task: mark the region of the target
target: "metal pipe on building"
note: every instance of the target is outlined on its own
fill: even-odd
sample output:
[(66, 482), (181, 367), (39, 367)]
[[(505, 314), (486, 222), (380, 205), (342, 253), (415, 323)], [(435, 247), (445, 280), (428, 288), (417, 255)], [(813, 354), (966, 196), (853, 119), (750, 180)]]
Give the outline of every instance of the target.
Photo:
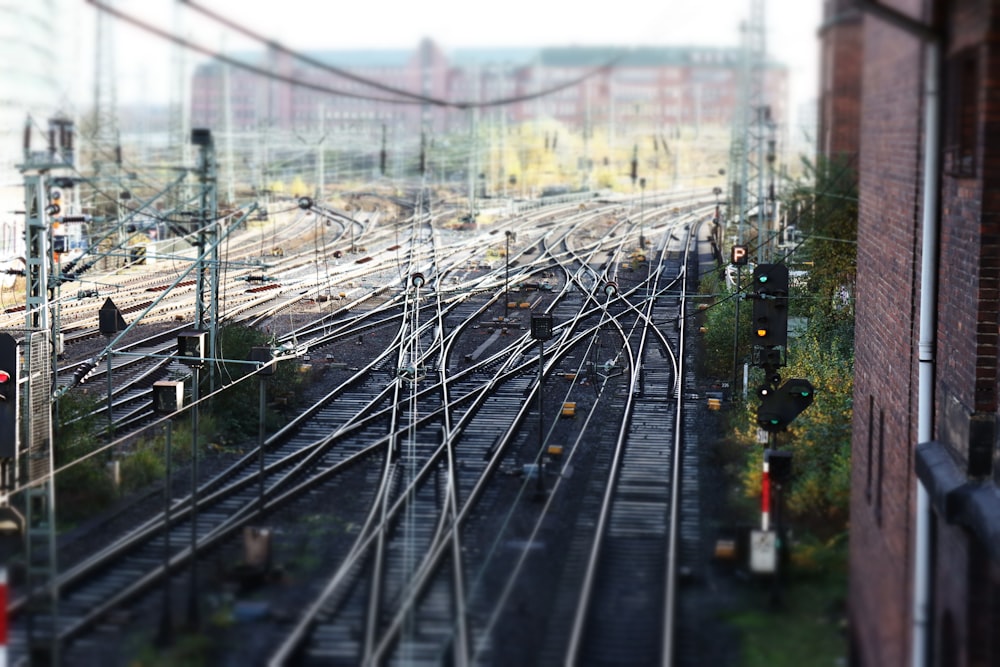
[[(940, 122), (941, 46), (937, 38), (925, 41), (925, 66), (922, 224), (918, 359), (918, 444), (933, 440), (936, 331), (939, 218)], [(928, 629), (931, 587), (931, 509), (929, 492), (918, 478), (914, 555), (913, 585), (912, 648), (911, 664), (915, 667), (923, 667), (928, 664), (930, 640)]]

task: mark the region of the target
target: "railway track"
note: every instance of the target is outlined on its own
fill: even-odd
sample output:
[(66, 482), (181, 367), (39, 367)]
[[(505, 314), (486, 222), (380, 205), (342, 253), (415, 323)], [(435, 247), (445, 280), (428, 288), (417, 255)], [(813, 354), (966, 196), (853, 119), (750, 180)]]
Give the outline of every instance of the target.
[[(323, 549), (328, 561), (296, 595), (298, 613), (271, 620), (251, 645), (267, 645), (270, 664), (386, 664), (399, 661), (472, 664), (506, 661), (521, 655), (633, 657), (670, 654), (672, 647), (620, 642), (606, 613), (616, 605), (609, 597), (639, 577), (661, 577), (660, 593), (634, 610), (651, 637), (671, 632), (678, 543), (684, 543), (679, 496), (686, 467), (683, 439), (684, 334), (687, 255), (701, 210), (649, 212), (643, 231), (609, 207), (559, 212), (560, 224), (540, 227), (538, 216), (512, 221), (521, 241), (504, 266), (470, 272), (466, 268), (482, 246), (442, 241), (430, 213), (419, 206), (388, 262), (372, 260), (360, 266), (383, 287), (348, 297), (316, 320), (285, 335), (297, 350), (318, 353), (360, 335), (377, 354), (265, 443), (198, 487), (197, 494), (168, 491), (162, 512), (98, 553), (59, 572), (60, 614), (55, 629), (72, 660), (108, 659), (106, 633), (127, 632), (128, 621), (169, 609), (166, 624), (176, 632), (191, 615), (177, 609), (186, 581), (205, 580), (206, 563), (226, 562), (248, 525), (295, 523), (311, 498), (350, 497), (337, 515), (341, 540)], [(556, 334), (540, 359), (524, 312), (552, 314)], [(550, 288), (533, 294), (529, 309), (509, 309), (510, 285), (540, 279)], [(27, 652), (24, 595), (11, 602), (15, 655)], [(563, 511), (572, 511), (576, 522), (563, 545), (546, 536)], [(631, 254), (639, 234), (658, 240), (654, 257), (636, 263)], [(243, 309), (238, 316), (259, 327), (281, 309)], [(524, 599), (533, 591), (546, 602), (527, 614), (539, 622), (524, 632)], [(311, 296), (338, 288), (320, 279), (303, 290)], [(610, 230), (596, 239), (589, 231), (597, 219)], [(513, 628), (524, 633), (520, 648), (508, 641)], [(367, 278), (345, 270), (340, 279), (358, 283)], [(576, 417), (560, 417), (568, 404), (574, 404)], [(663, 433), (672, 433), (677, 441), (665, 446)]]

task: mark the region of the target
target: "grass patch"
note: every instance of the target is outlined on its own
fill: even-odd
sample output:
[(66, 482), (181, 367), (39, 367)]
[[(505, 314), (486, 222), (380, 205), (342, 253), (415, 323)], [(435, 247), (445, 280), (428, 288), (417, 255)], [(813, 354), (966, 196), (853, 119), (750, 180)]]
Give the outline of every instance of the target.
[(747, 591), (745, 610), (733, 614), (729, 620), (741, 631), (743, 651), (741, 663), (744, 667), (800, 667), (804, 666), (833, 667), (846, 664), (847, 646), (843, 630), (844, 606), (847, 580), (843, 569), (837, 568), (826, 573), (803, 576), (792, 575), (782, 586), (779, 604), (772, 604), (770, 583), (761, 581), (759, 586)]
[(213, 664), (211, 654), (214, 643), (208, 635), (204, 634), (178, 633), (170, 647), (163, 648), (155, 646), (152, 638), (147, 638), (144, 644), (137, 647), (133, 652), (133, 657), (130, 663), (133, 667), (206, 667)]

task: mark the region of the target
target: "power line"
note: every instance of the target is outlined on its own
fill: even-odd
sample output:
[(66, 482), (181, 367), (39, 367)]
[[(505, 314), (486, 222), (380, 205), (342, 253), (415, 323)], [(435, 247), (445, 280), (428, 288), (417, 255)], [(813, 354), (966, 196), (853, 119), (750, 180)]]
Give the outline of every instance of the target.
[(297, 79), (264, 69), (226, 55), (222, 53), (161, 29), (112, 7), (99, 0), (86, 0), (98, 9), (138, 28), (175, 44), (244, 70), (252, 72), (260, 76), (284, 82), (296, 86), (334, 95), (391, 104), (413, 104), (410, 100), (377, 97), (349, 92)]
[(188, 0), (181, 0), (182, 4), (235, 31), (254, 40), (267, 45), (270, 49), (290, 56), (309, 65), (355, 82), (417, 101), (436, 105), (440, 105), (441, 100), (371, 80), (348, 71), (322, 62), (317, 59), (302, 53), (291, 50), (279, 43), (249, 29), (195, 2)]
[(404, 99), (383, 97), (350, 92), (285, 75), (245, 62), (161, 29), (112, 7), (101, 0), (86, 0), (99, 10), (109, 13), (117, 18), (163, 39), (237, 68), (254, 73), (262, 77), (327, 94), (389, 104), (426, 104), (462, 110), (503, 106), (539, 99), (579, 85), (593, 77), (610, 70), (629, 53), (626, 49), (608, 61), (569, 81), (528, 94), (498, 98), (481, 102), (448, 100), (444, 98), (431, 97), (392, 87), (371, 79), (353, 74), (281, 45), (187, 0), (183, 0), (185, 4), (219, 22), (280, 52), (325, 71), (383, 91), (402, 96)]

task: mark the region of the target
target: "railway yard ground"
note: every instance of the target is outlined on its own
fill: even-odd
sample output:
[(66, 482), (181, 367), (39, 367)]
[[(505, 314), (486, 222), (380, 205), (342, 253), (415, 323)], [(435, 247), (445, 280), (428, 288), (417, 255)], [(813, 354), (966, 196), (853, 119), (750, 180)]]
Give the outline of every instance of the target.
[[(719, 557), (716, 546), (745, 535), (757, 520), (756, 507), (737, 492), (740, 453), (725, 441), (723, 414), (700, 407), (697, 421), (703, 457), (701, 495), (705, 568), (701, 578), (685, 580), (679, 599), (680, 613), (692, 620), (685, 625), (696, 630), (687, 640), (692, 653), (699, 656), (697, 664), (718, 667), (769, 667), (844, 664), (843, 582), (837, 575), (796, 577), (794, 572), (778, 594), (772, 582), (750, 574), (743, 545), (738, 555)], [(204, 568), (200, 584), (208, 594), (210, 614), (208, 634), (181, 632), (175, 646), (165, 653), (158, 647), (154, 631), (160, 610), (156, 604), (130, 612), (147, 618), (137, 624), (148, 632), (131, 638), (127, 654), (143, 656), (142, 665), (169, 665), (186, 662), (228, 666), (248, 665), (271, 647), (261, 645), (254, 628), (269, 618), (292, 617), (308, 597), (295, 593), (296, 580), (303, 571), (318, 566), (326, 556), (323, 546), (348, 537), (349, 526), (328, 524), (322, 514), (307, 514), (283, 523), (260, 526), (272, 532), (272, 568), (267, 576), (247, 576), (231, 566), (244, 558), (232, 549), (214, 554)], [(63, 534), (60, 554), (70, 563), (160, 512), (162, 487), (158, 485), (121, 497), (111, 509)], [(336, 357), (315, 359), (301, 400), (306, 403), (334, 389), (347, 372), (330, 367), (338, 362), (354, 367), (364, 364), (371, 354), (364, 345), (346, 345)], [(206, 480), (234, 463), (257, 443), (249, 441), (209, 448), (201, 473)], [(324, 307), (322, 303), (304, 302), (282, 315), (280, 330), (310, 320)], [(175, 480), (179, 493), (188, 488), (188, 471), (180, 470)], [(187, 583), (180, 577), (174, 599), (182, 606)], [(120, 656), (119, 647), (109, 641), (107, 656), (110, 665)], [(361, 494), (339, 493), (327, 501), (332, 506)], [(155, 325), (132, 334), (137, 338), (166, 325)], [(701, 377), (698, 384), (706, 391), (716, 386)]]
[[(710, 204), (695, 200), (680, 206), (669, 198), (637, 224), (618, 201), (545, 207), (488, 230), (442, 231), (429, 215), (415, 215), (403, 226), (339, 216), (326, 225), (311, 201), (299, 203), (281, 228), (283, 253), (263, 261), (264, 241), (247, 244), (252, 270), (224, 277), (217, 303), (226, 325), (266, 344), (277, 371), (231, 390), (250, 370), (231, 373), (230, 360), (249, 358), (220, 332), (218, 354), (192, 356), (181, 343), (209, 332), (184, 325), (195, 303), (191, 281), (180, 285), (162, 313), (116, 339), (115, 351), (94, 325), (101, 299), (74, 301), (73, 356), (58, 367), (60, 385), (95, 404), (85, 436), (99, 450), (94, 480), (124, 461), (145, 461), (176, 471), (137, 479), (109, 507), (62, 520), (58, 536), (59, 613), (48, 617), (60, 640), (61, 664), (99, 664), (117, 667), (403, 664), (548, 665), (672, 664), (680, 667), (836, 663), (839, 608), (791, 570), (779, 587), (748, 573), (748, 530), (760, 517), (740, 491), (741, 451), (727, 442), (725, 412), (708, 409), (712, 380), (699, 377), (696, 275), (719, 268)], [(45, 588), (14, 566), (15, 654), (46, 645), (33, 620), (46, 618)], [(156, 305), (184, 276), (125, 273), (114, 300), (130, 314)], [(158, 404), (153, 381), (179, 390), (174, 408)], [(235, 431), (218, 425), (231, 416), (243, 418)], [(198, 393), (215, 385), (224, 376), (218, 398)], [(798, 655), (798, 663), (769, 661), (772, 655)], [(202, 439), (191, 466), (193, 431)]]

